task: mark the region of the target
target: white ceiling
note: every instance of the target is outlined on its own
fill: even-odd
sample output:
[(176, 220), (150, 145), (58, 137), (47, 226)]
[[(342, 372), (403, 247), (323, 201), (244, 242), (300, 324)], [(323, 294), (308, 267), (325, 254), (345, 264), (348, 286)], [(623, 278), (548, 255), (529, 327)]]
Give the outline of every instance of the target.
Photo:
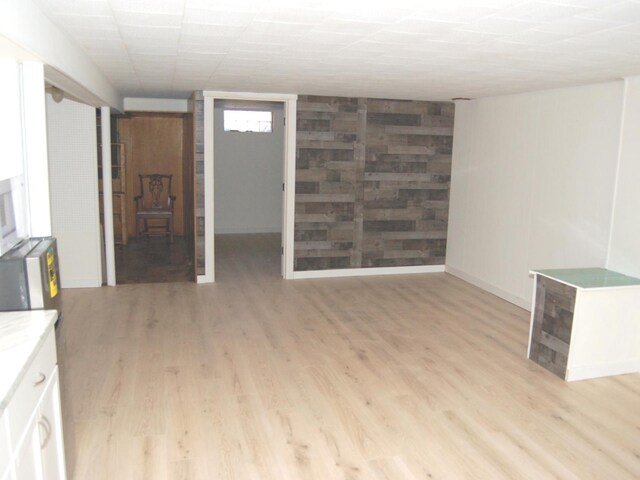
[(477, 97), (604, 81), (640, 73), (640, 0), (562, 0), (540, 1), (495, 0), (165, 0), (34, 0), (48, 17), (88, 53), (116, 89), (125, 96), (185, 98), (195, 89), (346, 95), (437, 100), (458, 97)]

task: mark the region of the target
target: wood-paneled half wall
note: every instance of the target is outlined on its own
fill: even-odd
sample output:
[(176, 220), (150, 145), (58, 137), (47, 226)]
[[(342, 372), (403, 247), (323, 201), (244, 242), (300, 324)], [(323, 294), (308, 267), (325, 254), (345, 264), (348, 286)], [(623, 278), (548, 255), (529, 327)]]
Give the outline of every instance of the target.
[(295, 271), (354, 268), (426, 265), (440, 265), (445, 263), (454, 109), (452, 102), (437, 102), (313, 96), (299, 96), (297, 106), (296, 197), (295, 222)]

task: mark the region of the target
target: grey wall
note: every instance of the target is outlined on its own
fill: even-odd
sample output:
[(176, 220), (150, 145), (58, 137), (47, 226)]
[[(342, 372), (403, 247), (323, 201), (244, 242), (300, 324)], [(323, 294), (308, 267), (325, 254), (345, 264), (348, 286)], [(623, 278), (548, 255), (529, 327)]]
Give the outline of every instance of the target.
[(280, 232), (282, 225), (282, 189), (284, 146), (284, 110), (282, 104), (272, 105), (274, 113), (273, 133), (224, 132), (223, 123), (223, 101), (216, 101), (214, 117), (215, 207), (215, 233), (247, 233)]

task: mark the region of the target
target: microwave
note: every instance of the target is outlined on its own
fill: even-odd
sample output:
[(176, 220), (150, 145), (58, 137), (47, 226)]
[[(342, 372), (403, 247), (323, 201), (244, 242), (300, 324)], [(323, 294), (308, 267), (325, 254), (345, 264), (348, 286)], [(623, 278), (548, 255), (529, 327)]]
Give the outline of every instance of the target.
[(0, 256), (2, 256), (27, 236), (24, 227), (24, 184), (22, 175), (0, 181)]
[(51, 237), (35, 238), (32, 237), (24, 240), (8, 252), (0, 257), (0, 311), (9, 311), (43, 309), (53, 309), (60, 310), (60, 290), (59, 285), (60, 277), (56, 238)]

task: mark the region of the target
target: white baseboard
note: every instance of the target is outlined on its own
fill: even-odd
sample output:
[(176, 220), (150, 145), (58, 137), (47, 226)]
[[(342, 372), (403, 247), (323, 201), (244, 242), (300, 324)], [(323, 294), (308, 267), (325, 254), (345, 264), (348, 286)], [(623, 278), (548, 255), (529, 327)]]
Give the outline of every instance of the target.
[(309, 271), (294, 271), (292, 278), (297, 279), (327, 278), (361, 276), (390, 275), (427, 273), (440, 273), (445, 271), (445, 265), (430, 265), (428, 266), (413, 266), (391, 267), (356, 268), (350, 269), (317, 270)]
[(531, 312), (531, 300), (524, 299), (505, 291), (478, 278), (452, 267), (447, 265), (445, 269), (446, 272), (463, 280), (473, 285), (501, 298), (526, 310)]
[(67, 281), (61, 282), (60, 288), (63, 289), (88, 288), (97, 288), (102, 286), (102, 282), (100, 280), (92, 279), (75, 279), (77, 280)]
[(238, 234), (271, 233), (281, 233), (281, 225), (276, 227), (264, 227), (228, 228), (216, 228), (215, 234)]
[(636, 360), (632, 360), (628, 361), (605, 365), (585, 366), (567, 368), (566, 377), (566, 381), (573, 381), (617, 375), (636, 373), (640, 373), (640, 361)]
[(197, 275), (196, 279), (196, 283), (199, 284), (201, 284), (214, 283), (214, 279), (210, 276), (205, 274), (206, 275)]

